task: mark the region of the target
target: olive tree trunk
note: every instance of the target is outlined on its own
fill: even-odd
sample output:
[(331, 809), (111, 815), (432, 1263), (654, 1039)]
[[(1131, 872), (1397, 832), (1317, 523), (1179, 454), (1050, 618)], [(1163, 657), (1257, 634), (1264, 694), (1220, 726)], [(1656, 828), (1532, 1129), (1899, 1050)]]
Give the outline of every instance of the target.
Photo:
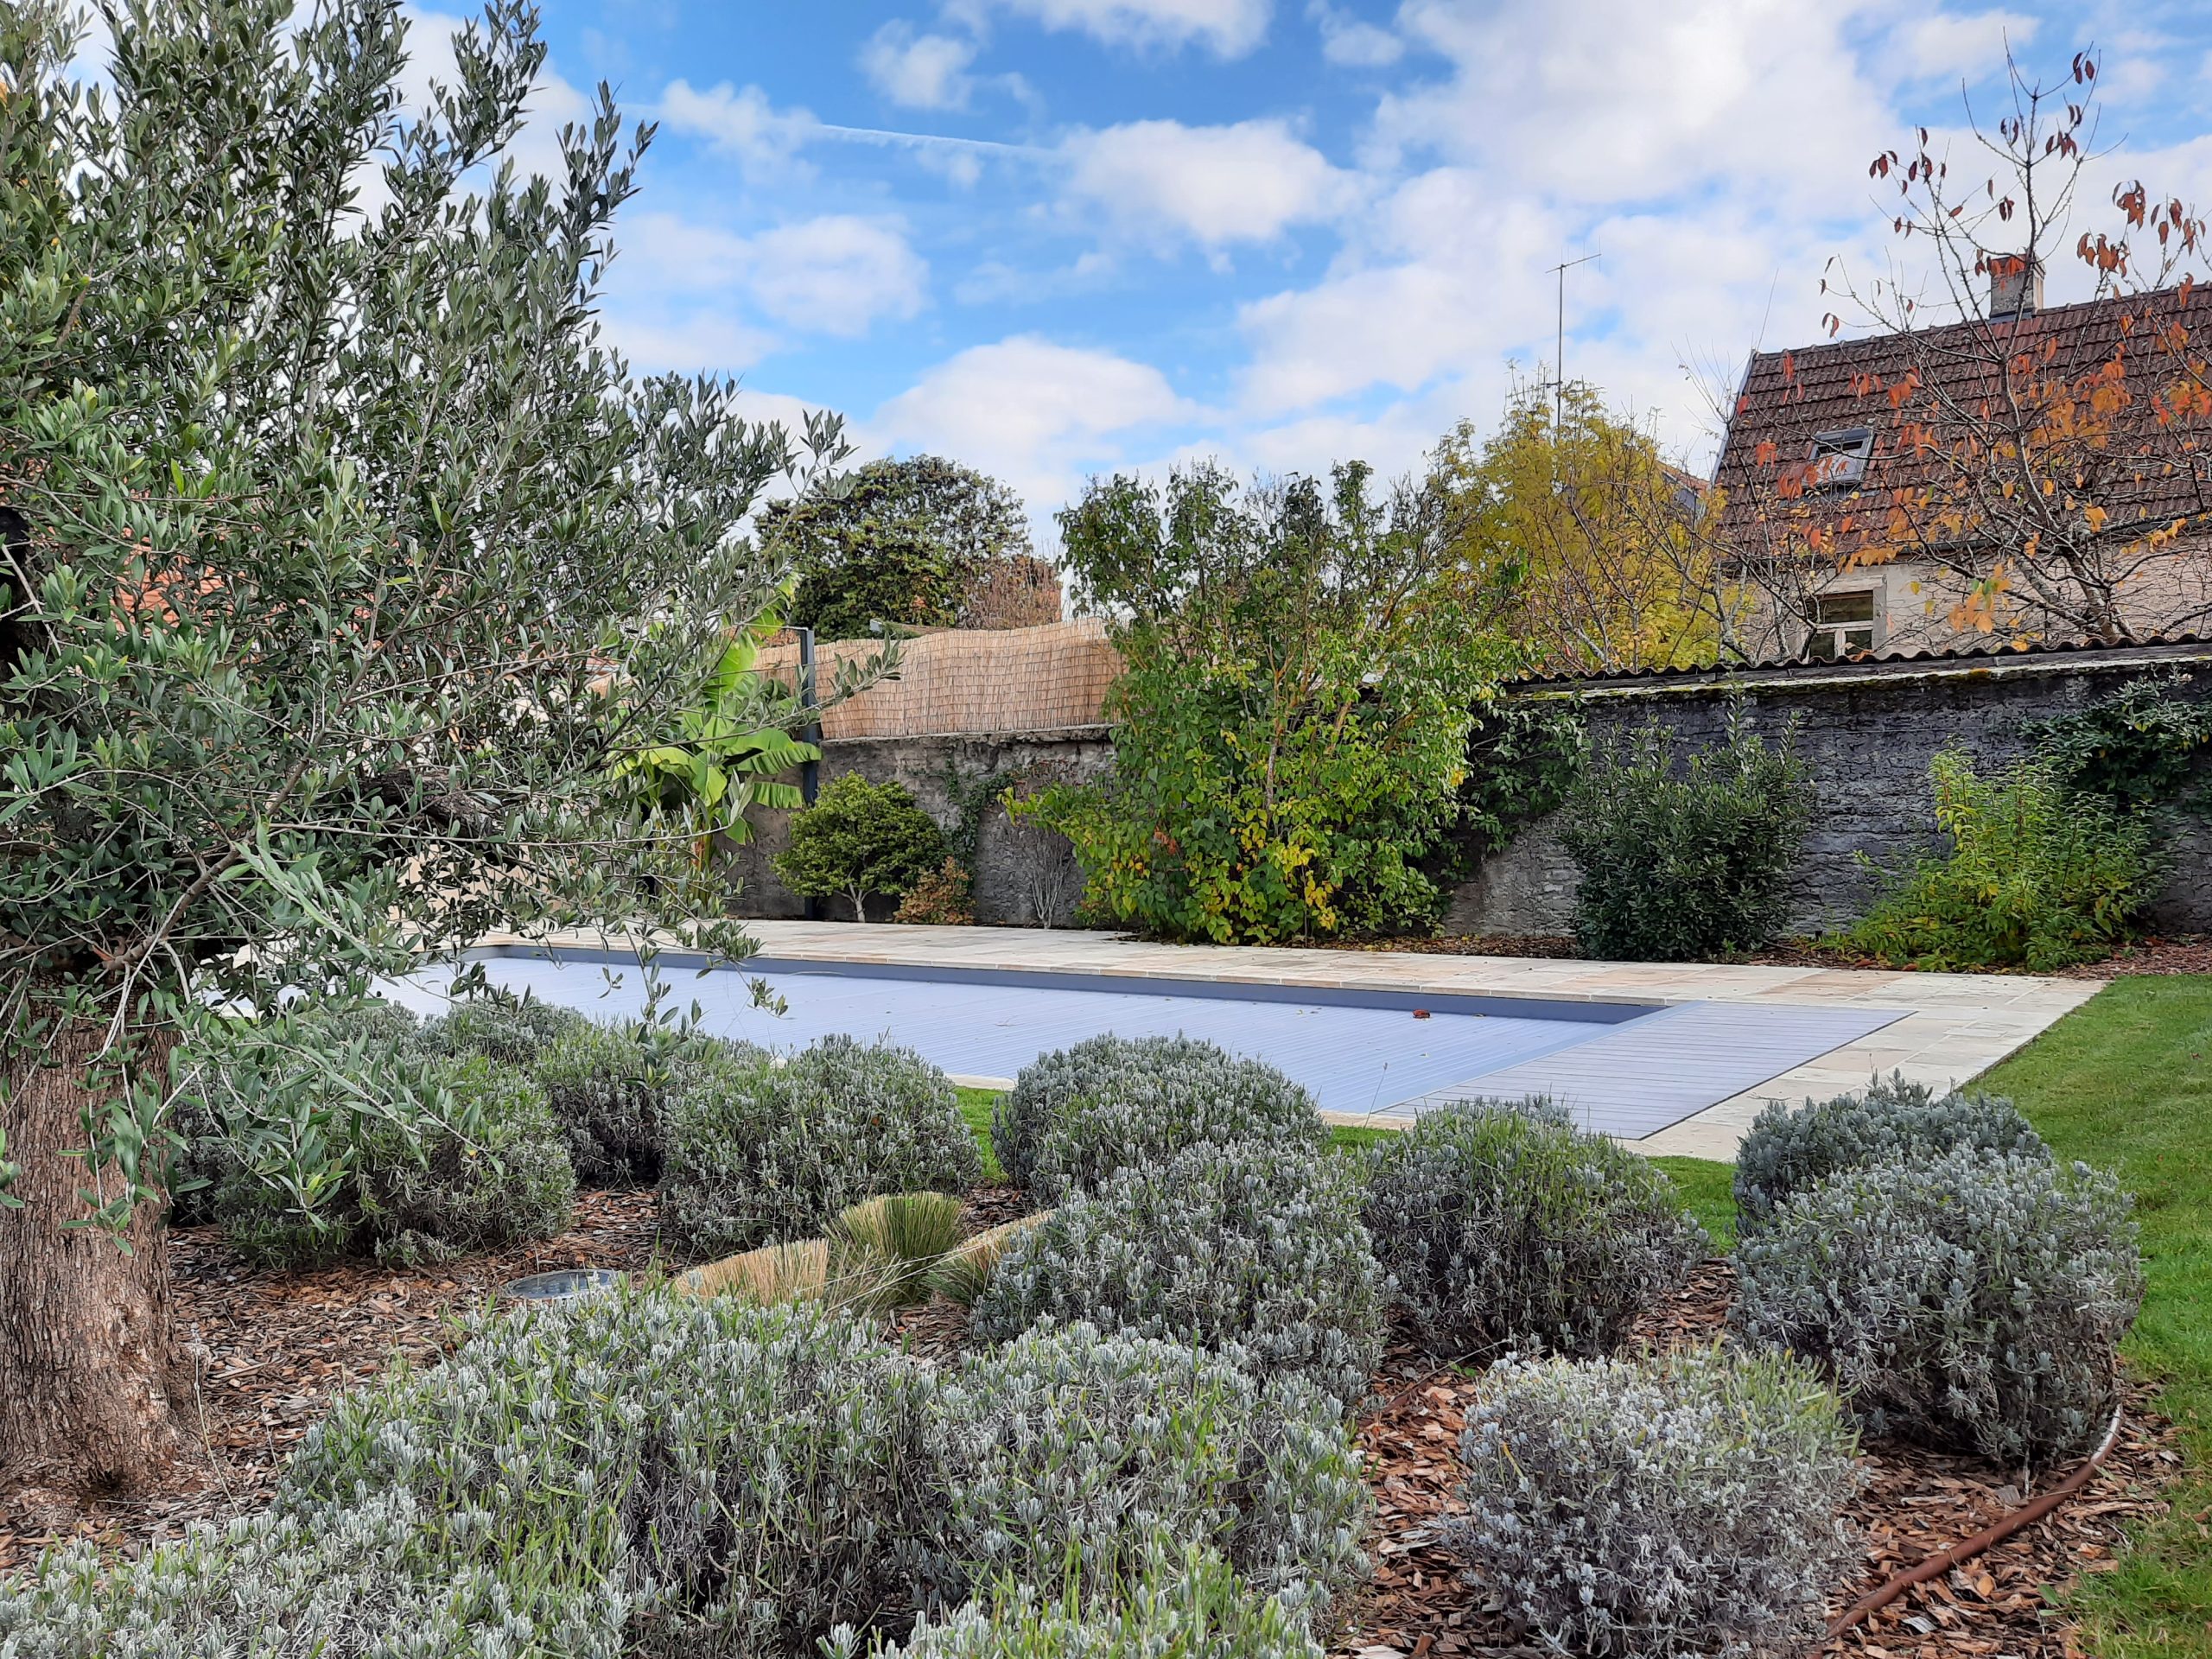
[(118, 1495), (146, 1489), (194, 1444), (186, 1430), (190, 1389), (172, 1329), (162, 1205), (142, 1205), (123, 1239), (106, 1229), (64, 1225), (92, 1213), (77, 1191), (85, 1182), (85, 1160), (66, 1154), (84, 1145), (83, 1112), (94, 1104), (86, 1072), (101, 1045), (98, 1027), (64, 1029), (41, 1053), (16, 1058), (0, 1107), (9, 1159), (22, 1168), (10, 1194), (21, 1204), (0, 1209), (0, 1476), (90, 1495)]

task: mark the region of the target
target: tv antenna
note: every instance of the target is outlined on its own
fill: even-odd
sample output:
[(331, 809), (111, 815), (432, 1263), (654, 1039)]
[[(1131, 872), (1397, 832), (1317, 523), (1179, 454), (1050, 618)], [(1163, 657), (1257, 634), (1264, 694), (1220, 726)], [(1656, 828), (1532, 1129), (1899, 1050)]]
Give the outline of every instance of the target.
[(1554, 435), (1563, 427), (1564, 365), (1564, 275), (1568, 269), (1597, 260), (1601, 255), (1594, 253), (1566, 262), (1549, 269), (1557, 279), (1558, 291), (1555, 327), (1554, 383), (1555, 389)]

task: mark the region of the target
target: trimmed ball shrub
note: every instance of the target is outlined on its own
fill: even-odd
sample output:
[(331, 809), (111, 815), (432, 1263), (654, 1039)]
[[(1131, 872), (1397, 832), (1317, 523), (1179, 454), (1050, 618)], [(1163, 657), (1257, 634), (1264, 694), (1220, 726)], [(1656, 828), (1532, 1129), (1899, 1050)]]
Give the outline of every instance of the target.
[[(925, 1617), (905, 1643), (879, 1650), (880, 1659), (1159, 1659), (1160, 1656), (1186, 1656), (1190, 1659), (1321, 1659), (1321, 1649), (1276, 1599), (1254, 1592), (1217, 1553), (1195, 1545), (1177, 1552), (1156, 1543), (1147, 1553), (1142, 1573), (1117, 1605), (1089, 1609), (1065, 1596), (1041, 1595), (1028, 1585), (1002, 1581), (988, 1595), (937, 1621)], [(854, 1659), (863, 1651), (856, 1639), (829, 1645), (827, 1659)]]
[(1706, 1347), (1635, 1360), (1499, 1362), (1469, 1416), (1460, 1448), (1467, 1516), (1448, 1524), (1446, 1537), (1545, 1649), (1657, 1659), (1691, 1655), (1762, 1659), (1808, 1652), (1819, 1640), (1826, 1594), (1852, 1551), (1839, 1511), (1856, 1488), (1853, 1435), (1836, 1399), (1809, 1370), (1788, 1357)]
[(1215, 1548), (1253, 1585), (1313, 1627), (1365, 1566), (1361, 1541), (1370, 1501), (1336, 1401), (1300, 1377), (1257, 1382), (1232, 1363), (1174, 1343), (1105, 1335), (1081, 1324), (1034, 1331), (994, 1351), (968, 1354), (934, 1393), (925, 1422), (938, 1484), (940, 1540), (924, 1605), (951, 1605), (1001, 1574), (1059, 1590), (1074, 1576), (1084, 1590), (1112, 1588), (1135, 1575), (1155, 1540)]
[(1235, 1058), (1213, 1044), (1180, 1037), (1129, 1039), (1107, 1034), (1040, 1058), (1020, 1071), (1014, 1086), (995, 1108), (993, 1143), (1008, 1179), (1045, 1205), (1096, 1184), (1121, 1169), (1152, 1163), (1191, 1146), (1255, 1141), (1287, 1148), (1322, 1148), (1328, 1137), (1310, 1096), (1276, 1069), (1256, 1061)]
[(1189, 1147), (1161, 1163), (1120, 1171), (1089, 1193), (1077, 1193), (1010, 1244), (975, 1304), (970, 1329), (991, 1340), (1013, 1336), (1045, 1319), (1087, 1321), (1104, 1331), (1180, 1341), (1229, 1355), (1258, 1376), (1304, 1375), (1350, 1409), (1363, 1398), (1383, 1342), (1382, 1277), (1360, 1216), (1365, 1192), (1350, 1160), (1261, 1142)]
[(1992, 1154), (2050, 1160), (2050, 1149), (2027, 1120), (2007, 1100), (1955, 1091), (1939, 1096), (1926, 1084), (1906, 1082), (1900, 1074), (1874, 1081), (1864, 1090), (1794, 1109), (1773, 1101), (1762, 1110), (1738, 1148), (1733, 1185), (1739, 1235), (1746, 1236), (1764, 1226), (1777, 1205), (1840, 1172), (1885, 1163), (1925, 1161), (1964, 1147)]
[(2114, 1351), (2139, 1306), (2144, 1282), (2130, 1201), (2112, 1176), (2082, 1165), (2062, 1169), (2046, 1158), (1999, 1156), (1969, 1147), (1933, 1160), (1846, 1171), (1780, 1205), (1760, 1233), (1738, 1243), (1737, 1325), (1747, 1338), (1802, 1354), (1824, 1367), (1869, 1433), (1984, 1456), (2004, 1465), (2044, 1465), (2094, 1446), (2115, 1402)]
[(767, 1052), (748, 1043), (728, 1041), (638, 1022), (606, 1026), (579, 1018), (571, 1022), (556, 1016), (547, 1023), (552, 1033), (536, 1057), (535, 1071), (556, 1121), (563, 1125), (578, 1182), (584, 1187), (616, 1187), (657, 1183), (661, 1178), (666, 1151), (666, 1116), (671, 1098), (703, 1076), (748, 1071), (768, 1064)]
[(448, 1090), (454, 1102), (454, 1115), (410, 1147), (396, 1130), (382, 1126), (372, 1132), (356, 1180), (362, 1226), (379, 1259), (408, 1264), (442, 1261), (529, 1239), (553, 1237), (567, 1229), (573, 1214), (575, 1184), (563, 1134), (550, 1116), (543, 1091), (527, 1072), (479, 1056), (435, 1065), (429, 1080)]
[(661, 1205), (663, 1230), (679, 1250), (695, 1257), (710, 1257), (822, 1234), (841, 1211), (878, 1194), (924, 1192), (963, 1192), (981, 1179), (980, 1154), (960, 1109), (957, 1091), (943, 1073), (911, 1050), (832, 1035), (779, 1066), (709, 1068), (689, 1075), (671, 1109)]
[(1432, 1109), (1372, 1154), (1365, 1217), (1381, 1264), (1395, 1281), (1396, 1300), (1424, 1346), (1440, 1358), (1491, 1354), (1507, 1348), (1580, 1356), (1609, 1353), (1625, 1338), (1637, 1316), (1682, 1281), (1711, 1246), (1701, 1228), (1682, 1212), (1669, 1179), (1649, 1162), (1600, 1135), (1580, 1130), (1548, 1103), (1473, 1100)]

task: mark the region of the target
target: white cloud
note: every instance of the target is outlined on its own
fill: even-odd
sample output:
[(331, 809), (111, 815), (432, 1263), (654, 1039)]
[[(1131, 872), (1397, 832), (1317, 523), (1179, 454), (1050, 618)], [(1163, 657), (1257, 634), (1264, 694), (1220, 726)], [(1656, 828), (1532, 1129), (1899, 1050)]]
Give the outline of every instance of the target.
[(925, 304), (927, 265), (912, 249), (900, 220), (842, 214), (824, 215), (744, 236), (662, 213), (627, 217), (620, 226), (627, 296), (724, 294), (732, 306), (746, 305), (760, 316), (801, 331), (849, 338), (863, 334), (880, 319), (912, 317)]
[(1404, 54), (1405, 42), (1388, 30), (1338, 9), (1325, 0), (1313, 0), (1308, 9), (1321, 34), (1323, 55), (1326, 60), (1342, 67), (1380, 69), (1394, 64)]
[(918, 33), (910, 22), (895, 19), (882, 25), (862, 46), (858, 62), (872, 85), (893, 102), (908, 107), (929, 110), (957, 109), (966, 105), (973, 82), (967, 72), (978, 50), (974, 41), (935, 33)]
[(2003, 64), (2008, 42), (2015, 50), (2029, 44), (2038, 33), (2040, 19), (2024, 14), (1994, 10), (1968, 15), (1933, 14), (1912, 17), (1897, 30), (1894, 42), (1911, 73), (1921, 77), (1980, 80)]
[(1080, 203), (1103, 209), (1127, 232), (1164, 239), (1187, 238), (1212, 250), (1238, 242), (1270, 240), (1294, 225), (1333, 218), (1351, 205), (1358, 193), (1356, 181), (1297, 137), (1280, 121), (1257, 120), (1222, 126), (1191, 127), (1172, 121), (1151, 119), (1072, 136), (1064, 147), (1073, 165), (1069, 193)]
[(653, 306), (650, 308), (626, 304), (609, 310), (602, 321), (607, 341), (625, 355), (636, 372), (734, 375), (750, 368), (775, 348), (775, 335), (734, 319), (715, 308)]
[(1027, 17), (1049, 29), (1079, 30), (1110, 45), (1176, 48), (1199, 42), (1224, 60), (1243, 56), (1264, 38), (1272, 10), (1272, 0), (956, 0), (947, 11), (979, 17), (990, 4)]
[(1154, 367), (1106, 352), (1065, 346), (1030, 334), (964, 350), (926, 373), (916, 385), (887, 402), (867, 424), (865, 442), (882, 449), (911, 448), (947, 454), (1006, 480), (1026, 496), (1033, 516), (1042, 518), (1074, 495), (1088, 469), (1115, 464), (1128, 435), (1192, 417), (1194, 412)]
[(799, 149), (821, 130), (821, 124), (804, 108), (777, 110), (761, 87), (749, 85), (741, 89), (726, 81), (703, 92), (696, 90), (683, 79), (672, 81), (663, 93), (659, 112), (664, 122), (672, 129), (704, 139), (718, 150), (735, 157), (749, 175), (792, 167)]

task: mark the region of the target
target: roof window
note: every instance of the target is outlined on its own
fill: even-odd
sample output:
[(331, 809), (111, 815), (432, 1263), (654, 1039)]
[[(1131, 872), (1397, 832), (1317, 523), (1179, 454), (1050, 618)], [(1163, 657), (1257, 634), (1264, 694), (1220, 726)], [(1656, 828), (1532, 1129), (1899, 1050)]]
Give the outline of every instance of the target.
[(1846, 487), (1858, 484), (1863, 479), (1874, 440), (1872, 428), (1858, 427), (1816, 433), (1812, 442), (1805, 483), (1808, 489)]

